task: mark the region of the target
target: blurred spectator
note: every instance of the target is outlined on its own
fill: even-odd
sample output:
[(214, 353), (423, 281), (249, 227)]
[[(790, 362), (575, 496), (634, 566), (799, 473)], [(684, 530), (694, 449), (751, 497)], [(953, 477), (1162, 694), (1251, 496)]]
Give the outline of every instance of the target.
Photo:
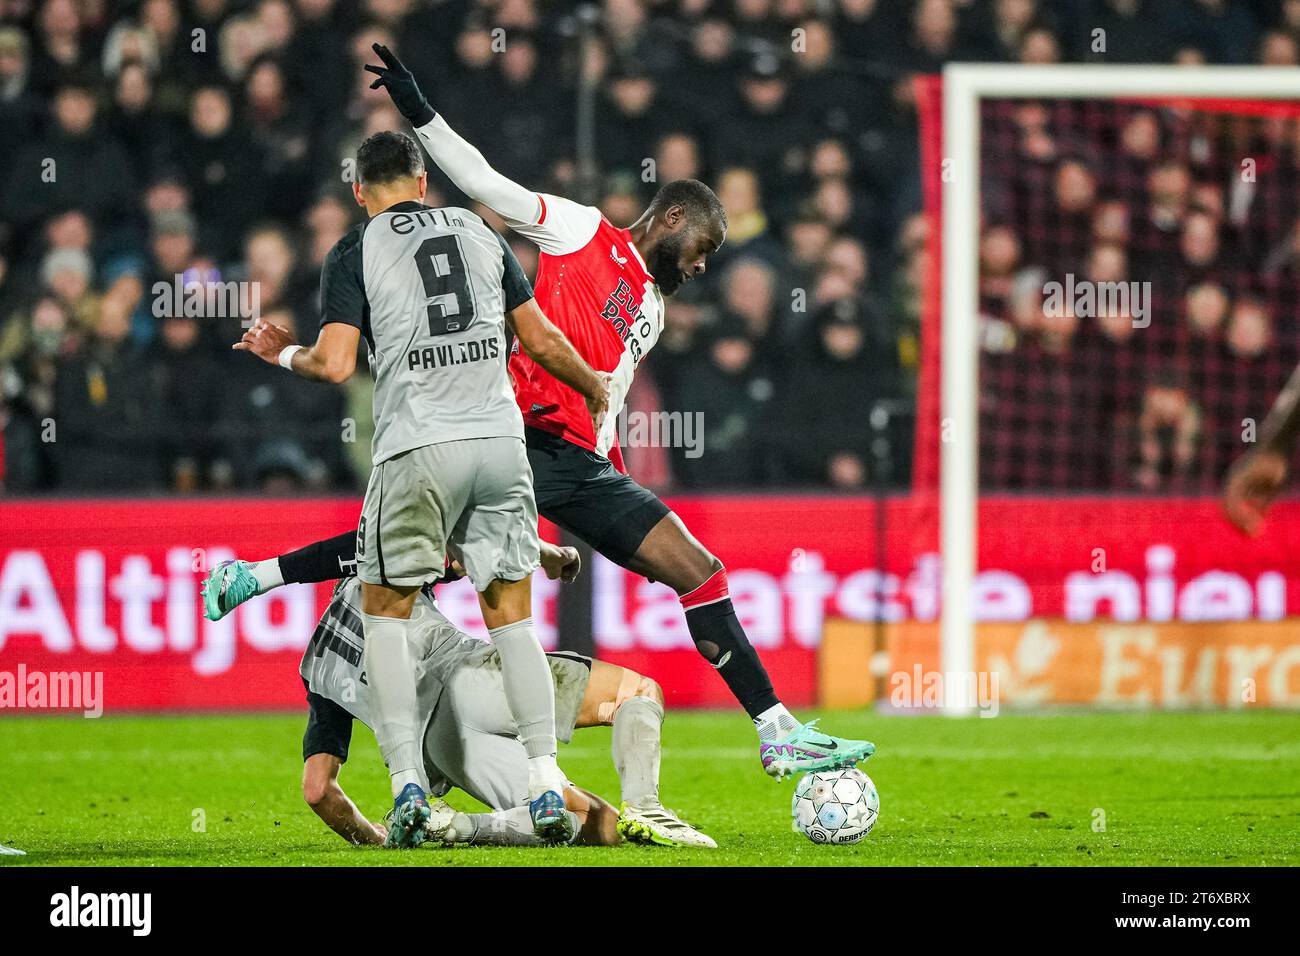
[(762, 193), (759, 178), (752, 170), (745, 168), (728, 168), (719, 175), (715, 190), (727, 213), (728, 229), (725, 245), (711, 260), (711, 268), (718, 269), (724, 267), (728, 261), (741, 255), (760, 257), (775, 265), (781, 261), (784, 253), (778, 240), (770, 231), (769, 219), (762, 205)]
[(1059, 62), (1061, 57), (1060, 46), (1056, 33), (1043, 27), (1036, 27), (1026, 32), (1020, 42), (1018, 57), (1019, 62), (1031, 65), (1053, 64)]
[(99, 325), (100, 300), (94, 291), (92, 280), (93, 264), (88, 254), (83, 250), (74, 248), (58, 248), (48, 254), (41, 264), (41, 286), (57, 299), (77, 326), (88, 331)]
[(1233, 63), (1248, 62), (1254, 55), (1259, 26), (1247, 5), (1229, 0), (1183, 0), (1170, 23), (1177, 44), (1205, 51), (1208, 61), (1216, 63)]
[(1233, 354), (1238, 358), (1254, 360), (1265, 355), (1273, 341), (1272, 324), (1268, 311), (1261, 303), (1248, 299), (1238, 303), (1232, 312), (1227, 331), (1227, 342)]
[(1188, 324), (1193, 336), (1198, 338), (1211, 339), (1219, 335), (1224, 326), (1229, 304), (1227, 294), (1222, 286), (1212, 283), (1203, 283), (1192, 287), (1188, 292), (1186, 298), (1186, 312)]
[(53, 125), (42, 139), (29, 142), (16, 151), (3, 202), (3, 217), (20, 229), (30, 226), (54, 211), (73, 207), (82, 209), (101, 226), (131, 220), (135, 202), (135, 185), (127, 153), (107, 130), (97, 128), (97, 101), (90, 87), (71, 81), (60, 86), (52, 101)]
[(291, 95), (283, 68), (278, 60), (265, 54), (253, 62), (244, 80), (244, 124), (264, 163), (257, 178), (263, 183), (268, 204), (261, 214), (288, 219), (304, 206), (312, 190), (309, 174), (311, 166), (309, 117)]
[(703, 353), (685, 362), (676, 398), (683, 413), (700, 415), (703, 423), (703, 453), (690, 458), (682, 448), (674, 451), (674, 472), (684, 487), (744, 487), (766, 477), (764, 426), (773, 386), (748, 327), (740, 319), (728, 317), (715, 328)]
[(316, 288), (316, 277), (308, 275), (299, 269), (297, 253), (286, 230), (276, 225), (264, 225), (248, 235), (245, 244), (244, 272), (247, 280), (255, 284), (260, 307), (263, 312), (284, 309), (292, 311), (298, 320), (315, 320), (318, 312), (306, 317), (307, 308), (314, 302), (313, 298)]
[(1165, 381), (1148, 387), (1144, 397), (1138, 427), (1140, 459), (1134, 476), (1135, 485), (1142, 491), (1179, 490), (1185, 487), (1196, 461), (1195, 454), (1201, 431), (1201, 417), (1186, 388), (1171, 381)]
[[(646, 159), (654, 156), (654, 145), (667, 130), (663, 125), (668, 121), (663, 108), (657, 108), (658, 85), (654, 77), (641, 70), (626, 69), (615, 76), (606, 78), (603, 86), (608, 103), (601, 111), (597, 127), (597, 139), (601, 163), (605, 168), (641, 170)], [(665, 175), (664, 182), (671, 181)]]
[(188, 129), (183, 132), (173, 158), (184, 174), (204, 245), (222, 258), (232, 256), (240, 244), (241, 232), (263, 213), (267, 183), (262, 175), (263, 163), (259, 148), (245, 129), (234, 126), (231, 94), (220, 86), (203, 86), (196, 91), (190, 100)]
[(783, 325), (785, 310), (778, 297), (776, 272), (769, 264), (755, 257), (746, 256), (731, 263), (721, 278), (723, 314), (725, 318), (734, 319), (764, 360), (776, 362), (780, 360), (785, 332)]
[(890, 349), (879, 347), (884, 335), (879, 318), (857, 301), (845, 299), (826, 308), (816, 316), (811, 333), (795, 356), (788, 380), (782, 384), (786, 393), (800, 396), (797, 402), (781, 402), (779, 443), (784, 479), (800, 484), (822, 484), (844, 490), (863, 489), (872, 476), (870, 410), (876, 399), (896, 394), (896, 369)]
[(36, 34), (32, 48), (31, 82), (34, 90), (43, 97), (48, 97), (58, 88), (67, 84), (88, 64), (91, 54), (81, 35), (82, 26), (81, 15), (74, 0), (48, 0), (39, 7), (36, 25)]
[(5, 130), (5, 135), (0, 137), (0, 160), (6, 169), (12, 169), (12, 158), (19, 145), (35, 138), (41, 126), (44, 105), (42, 99), (30, 89), (30, 43), (27, 35), (12, 26), (0, 26), (0, 129)]
[(213, 397), (223, 393), (230, 360), (222, 361), (202, 345), (200, 322), (196, 317), (164, 316), (160, 321), (160, 333), (146, 354), (152, 401), (157, 405), (160, 452), (165, 479), (174, 491), (193, 492), (208, 482), (218, 484), (230, 468), (216, 439), (217, 415), (220, 407)]
[[(306, 489), (319, 490), (337, 483), (353, 483), (343, 439), (353, 427), (346, 420), (344, 393), (338, 389), (283, 373), (281, 369), (259, 362), (232, 361), (227, 365), (221, 438), (239, 483), (275, 493), (287, 493)], [(285, 308), (263, 311), (264, 320), (294, 331), (298, 328), (293, 312)]]
[(1170, 21), (1178, 19), (1178, 4), (1162, 0), (1089, 0), (1087, 22), (1091, 29), (1078, 31), (1075, 47), (1078, 58), (1083, 61), (1117, 63), (1167, 62), (1180, 46), (1196, 43), (1185, 36), (1173, 36)]
[(812, 137), (810, 118), (791, 100), (789, 75), (775, 55), (762, 54), (749, 62), (737, 81), (739, 96), (738, 107), (715, 118), (713, 166), (742, 165), (755, 171), (765, 190), (774, 191), (799, 168), (801, 152)]
[(176, 131), (172, 118), (156, 109), (153, 81), (146, 67), (140, 61), (127, 61), (117, 74), (113, 90), (113, 102), (107, 125), (110, 132), (122, 145), (130, 162), (134, 181), (144, 183), (151, 181), (156, 171), (161, 168), (166, 158), (167, 144), (173, 141)]
[(121, 295), (104, 297), (94, 327), (84, 344), (58, 371), (56, 397), (57, 412), (54, 448), (60, 486), (69, 490), (98, 492), (157, 487), (162, 477), (159, 432), (159, 409), (142, 361), (129, 343), (130, 313), (134, 304)]

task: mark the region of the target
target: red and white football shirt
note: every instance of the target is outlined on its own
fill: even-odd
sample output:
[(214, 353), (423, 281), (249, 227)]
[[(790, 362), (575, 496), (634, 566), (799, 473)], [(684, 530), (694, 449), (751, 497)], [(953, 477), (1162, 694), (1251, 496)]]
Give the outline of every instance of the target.
[(583, 397), (558, 381), (517, 348), (509, 360), (516, 398), (526, 424), (557, 435), (580, 446), (609, 457), (619, 470), (625, 471), (617, 442), (616, 417), (622, 408), (637, 365), (659, 339), (664, 319), (663, 297), (631, 240), (629, 230), (615, 227), (597, 209), (547, 194), (540, 194), (536, 223), (510, 223), (513, 229), (533, 241), (541, 251), (534, 288), (536, 299), (543, 312), (557, 325), (592, 369), (613, 373), (609, 411), (599, 436), (595, 435)]

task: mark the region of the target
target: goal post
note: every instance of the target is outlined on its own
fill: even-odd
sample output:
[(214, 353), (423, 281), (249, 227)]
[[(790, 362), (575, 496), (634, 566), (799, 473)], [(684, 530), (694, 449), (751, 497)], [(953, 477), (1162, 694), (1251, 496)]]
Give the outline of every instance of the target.
[[(1300, 100), (1300, 70), (1290, 68), (1161, 66), (949, 64), (943, 71), (943, 131), (941, 308), (940, 377), (940, 545), (943, 563), (940, 662), (944, 675), (974, 674), (976, 624), (971, 608), (977, 561), (979, 481), (978, 454), (979, 341), (980, 147), (981, 101), (988, 99), (1048, 99), (1236, 98), (1255, 100)], [(971, 681), (944, 680), (944, 713), (958, 717), (974, 712)]]

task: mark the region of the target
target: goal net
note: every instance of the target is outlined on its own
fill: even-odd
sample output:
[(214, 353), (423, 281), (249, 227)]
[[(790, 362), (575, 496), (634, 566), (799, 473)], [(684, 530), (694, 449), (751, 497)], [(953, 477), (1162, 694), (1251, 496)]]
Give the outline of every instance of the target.
[[(1287, 504), (1274, 511), (1272, 529), (1257, 543), (1241, 539), (1219, 517), (1216, 496), (1226, 469), (1245, 449), (1300, 356), (1300, 87), (1294, 71), (1249, 68), (953, 66), (917, 87), (930, 244), (914, 476), (918, 493), (938, 491), (943, 583), (937, 662), (945, 676), (996, 671), (1009, 702), (1209, 706), (1300, 704), (1300, 621), (1285, 621), (1298, 597), (1300, 518)], [(943, 703), (953, 713), (970, 713), (973, 682), (950, 681)]]

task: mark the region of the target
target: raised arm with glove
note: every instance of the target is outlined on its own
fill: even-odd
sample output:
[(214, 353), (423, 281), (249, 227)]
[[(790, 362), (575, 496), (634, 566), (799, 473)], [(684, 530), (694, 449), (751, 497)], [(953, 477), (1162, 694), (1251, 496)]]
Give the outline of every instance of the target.
[(372, 47), (384, 66), (366, 65), (365, 70), (378, 76), (371, 84), (372, 89), (385, 88), (399, 111), (411, 123), (425, 148), (436, 164), (468, 197), (487, 206), (511, 223), (532, 223), (537, 221), (540, 201), (538, 195), (495, 171), (477, 149), (454, 132), (430, 104), (412, 74), (387, 47), (377, 43)]

